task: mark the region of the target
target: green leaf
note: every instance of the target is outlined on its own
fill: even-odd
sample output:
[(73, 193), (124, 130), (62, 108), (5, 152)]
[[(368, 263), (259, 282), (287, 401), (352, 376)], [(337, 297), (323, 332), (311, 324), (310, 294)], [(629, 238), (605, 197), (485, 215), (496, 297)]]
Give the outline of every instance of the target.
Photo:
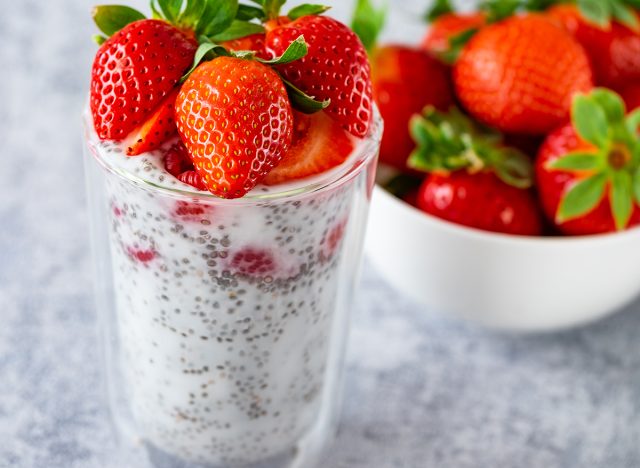
[(561, 201), (558, 212), (556, 217), (558, 222), (560, 223), (586, 215), (594, 209), (603, 198), (608, 179), (606, 173), (598, 173), (575, 184), (565, 195)]
[(428, 10), (424, 16), (425, 20), (432, 23), (440, 17), (446, 14), (452, 13), (454, 12), (454, 8), (450, 0), (436, 0), (431, 8)]
[(452, 65), (456, 62), (464, 47), (479, 30), (478, 28), (470, 28), (449, 38), (449, 46), (446, 51), (438, 54), (438, 58), (445, 63)]
[(265, 33), (265, 29), (262, 25), (255, 23), (239, 20), (234, 20), (229, 27), (219, 34), (212, 36), (211, 39), (214, 42), (223, 42), (241, 38), (255, 34)]
[(634, 135), (637, 135), (638, 131), (640, 128), (640, 107), (629, 114), (626, 118), (626, 123), (628, 131)]
[(161, 12), (161, 17), (172, 23), (176, 22), (181, 10), (182, 4), (182, 0), (152, 0), (151, 3), (154, 14), (158, 11)]
[(622, 0), (610, 0), (610, 6), (613, 18), (614, 18), (620, 23), (626, 26), (630, 29), (636, 32), (640, 30), (640, 22), (633, 9), (626, 5), (624, 3)]
[(290, 44), (282, 55), (273, 59), (269, 60), (257, 59), (262, 63), (269, 65), (280, 65), (292, 62), (298, 60), (308, 54), (308, 47), (306, 42), (304, 36), (300, 36)]
[(280, 15), (280, 11), (286, 0), (263, 0), (263, 6), (266, 18), (269, 19), (276, 19)]
[(238, 13), (238, 0), (205, 0), (206, 4), (204, 10), (195, 27), (196, 33), (199, 35), (211, 36), (222, 33), (223, 31), (231, 26)]
[(491, 166), (493, 167), (497, 176), (505, 183), (514, 187), (522, 189), (527, 189), (533, 186), (534, 173), (533, 166), (529, 157), (514, 148), (500, 148), (496, 153), (499, 157), (490, 161)]
[(295, 20), (304, 16), (315, 15), (321, 15), (327, 11), (332, 7), (316, 4), (304, 4), (293, 8), (290, 10), (287, 16), (292, 20)]
[(485, 12), (489, 23), (497, 22), (512, 16), (520, 9), (522, 1), (520, 0), (483, 0), (480, 5), (480, 9)]
[(617, 229), (622, 230), (627, 227), (633, 211), (634, 199), (632, 185), (632, 178), (627, 170), (614, 171), (611, 175), (611, 207), (614, 217)]
[(633, 186), (636, 204), (640, 207), (640, 166), (635, 172), (633, 176)]
[(189, 76), (200, 64), (204, 60), (207, 55), (220, 56), (231, 56), (231, 54), (228, 50), (221, 46), (217, 44), (210, 42), (205, 42), (200, 44), (194, 56), (193, 66), (184, 74), (180, 81), (181, 83), (185, 81)]
[[(205, 10), (210, 2), (210, 0), (187, 0), (186, 6), (183, 12), (178, 17), (176, 23), (182, 27), (196, 29), (197, 24), (205, 14)], [(196, 31), (197, 35), (201, 31)]]
[(358, 36), (365, 47), (368, 51), (372, 50), (376, 43), (379, 35), (385, 24), (387, 12), (387, 2), (385, 0), (380, 8), (376, 8), (370, 0), (357, 0), (356, 6), (354, 12), (351, 26), (353, 30)]
[(616, 123), (623, 120), (626, 112), (626, 107), (624, 101), (617, 93), (605, 88), (597, 88), (590, 92), (589, 97), (599, 105), (604, 110), (607, 120), (611, 123)]
[(127, 6), (111, 5), (100, 5), (93, 8), (92, 15), (93, 19), (98, 28), (108, 37), (109, 37), (126, 26), (131, 23), (145, 18), (143, 14), (136, 10)]
[(608, 125), (607, 116), (604, 109), (590, 97), (585, 95), (577, 95), (574, 99), (572, 109), (572, 119), (579, 135), (585, 140), (592, 143), (598, 147), (602, 147), (606, 145), (608, 133)]
[(265, 17), (263, 9), (256, 7), (248, 5), (240, 4), (238, 7), (238, 11), (236, 17), (237, 20), (246, 21), (250, 21), (254, 19), (258, 19), (262, 20)]
[(577, 0), (578, 7), (583, 17), (589, 21), (604, 28), (610, 27), (611, 7), (609, 0)]
[(107, 37), (97, 34), (96, 34), (92, 36), (92, 40), (98, 45), (101, 46), (107, 39)]
[(289, 98), (293, 107), (297, 110), (306, 114), (312, 114), (325, 109), (329, 106), (331, 102), (330, 100), (320, 101), (314, 99), (314, 97), (308, 95), (288, 81), (282, 77), (282, 80), (287, 90)]
[(554, 161), (548, 165), (549, 168), (554, 170), (577, 171), (595, 170), (603, 168), (602, 157), (596, 153), (591, 153), (573, 152), (575, 153), (570, 153)]

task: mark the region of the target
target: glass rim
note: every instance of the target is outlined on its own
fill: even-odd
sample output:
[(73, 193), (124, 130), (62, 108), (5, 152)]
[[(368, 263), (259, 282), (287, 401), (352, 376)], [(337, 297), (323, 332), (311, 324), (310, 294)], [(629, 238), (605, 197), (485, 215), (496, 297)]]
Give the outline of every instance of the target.
[(310, 183), (282, 191), (274, 191), (266, 193), (250, 193), (241, 198), (231, 199), (222, 198), (208, 192), (169, 187), (143, 178), (128, 171), (110, 164), (89, 136), (92, 129), (91, 117), (88, 111), (83, 114), (84, 137), (84, 143), (89, 150), (93, 159), (106, 171), (129, 183), (149, 192), (158, 193), (174, 198), (197, 200), (212, 204), (236, 205), (251, 204), (257, 204), (262, 202), (285, 201), (311, 194), (328, 191), (347, 182), (360, 173), (378, 154), (384, 125), (378, 107), (374, 104), (372, 118), (368, 133), (360, 142), (348, 159), (347, 164), (343, 164), (316, 177)]

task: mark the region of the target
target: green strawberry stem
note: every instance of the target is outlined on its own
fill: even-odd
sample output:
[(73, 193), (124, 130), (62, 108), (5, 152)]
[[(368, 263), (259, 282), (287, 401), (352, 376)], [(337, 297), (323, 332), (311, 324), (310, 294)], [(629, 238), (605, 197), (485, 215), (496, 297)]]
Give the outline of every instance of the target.
[(353, 15), (351, 26), (352, 30), (357, 34), (367, 51), (371, 53), (377, 42), (379, 36), (385, 25), (388, 7), (388, 3), (385, 1), (380, 8), (376, 8), (370, 0), (357, 0)]
[(613, 20), (614, 20), (626, 26), (635, 31), (640, 31), (640, 23), (634, 9), (640, 8), (640, 2), (637, 0), (575, 0), (579, 10), (585, 19), (603, 28), (609, 29)]
[(625, 105), (621, 97), (612, 91), (602, 88), (598, 88), (587, 95), (576, 95), (572, 107), (572, 121), (576, 131), (583, 140), (594, 146), (592, 150), (573, 152), (563, 156), (549, 165), (550, 169), (585, 175), (562, 198), (557, 215), (558, 222), (563, 222), (584, 216), (592, 212), (609, 192), (611, 209), (617, 229), (622, 230), (628, 226), (634, 206), (640, 206), (640, 138), (638, 131), (640, 120), (640, 110), (627, 115)]
[(503, 145), (501, 135), (479, 125), (466, 116), (458, 109), (454, 107), (447, 113), (443, 113), (428, 105), (424, 110), (422, 115), (415, 115), (410, 122), (410, 129), (417, 146), (409, 158), (408, 165), (413, 169), (426, 172), (448, 172), (464, 170), (474, 173), (486, 170), (492, 170), (504, 182), (512, 186), (523, 189), (531, 188), (533, 181), (533, 172), (532, 165), (528, 157), (516, 149)]
[[(193, 65), (185, 74), (181, 79), (182, 82), (186, 81), (193, 71), (204, 61), (212, 60), (218, 57), (225, 56), (240, 58), (250, 60), (255, 60), (265, 65), (273, 67), (298, 60), (307, 55), (308, 51), (308, 46), (303, 36), (299, 36), (296, 40), (292, 42), (281, 56), (273, 59), (267, 60), (257, 57), (255, 51), (231, 51), (205, 37), (201, 37), (201, 43), (195, 53)], [(330, 104), (330, 100), (318, 101), (305, 93), (286, 80), (278, 73), (286, 87), (292, 106), (303, 113), (311, 114), (326, 109)]]
[[(242, 19), (246, 20), (257, 19), (264, 22), (277, 19), (281, 16), (281, 10), (287, 0), (248, 0), (259, 6), (239, 4), (238, 19)], [(331, 8), (328, 6), (317, 4), (302, 4), (290, 10), (286, 16), (291, 20), (295, 20), (301, 17), (311, 15), (320, 15)]]

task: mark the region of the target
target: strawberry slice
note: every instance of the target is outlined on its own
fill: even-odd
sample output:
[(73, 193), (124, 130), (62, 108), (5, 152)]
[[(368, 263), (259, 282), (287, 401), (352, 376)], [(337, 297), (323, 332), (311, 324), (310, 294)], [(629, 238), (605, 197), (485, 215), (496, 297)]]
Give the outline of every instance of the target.
[(172, 137), (177, 135), (177, 129), (175, 121), (175, 102), (180, 88), (177, 88), (164, 99), (160, 105), (143, 124), (137, 128), (126, 138), (125, 143), (127, 146), (127, 156), (133, 156), (138, 155), (158, 148), (167, 140)]
[(352, 138), (342, 127), (340, 123), (332, 119), (324, 112), (320, 112), (310, 115), (304, 114), (294, 111), (294, 133), (291, 147), (278, 165), (264, 178), (264, 184), (273, 185), (318, 174), (328, 170), (344, 162), (353, 150), (354, 146)]

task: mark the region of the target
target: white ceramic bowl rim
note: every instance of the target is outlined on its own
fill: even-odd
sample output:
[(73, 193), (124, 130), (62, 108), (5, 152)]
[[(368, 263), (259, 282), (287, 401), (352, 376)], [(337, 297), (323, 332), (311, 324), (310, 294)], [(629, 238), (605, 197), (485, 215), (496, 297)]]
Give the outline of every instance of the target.
[(421, 211), (389, 193), (378, 185), (375, 190), (378, 190), (398, 204), (401, 209), (406, 210), (409, 215), (420, 219), (416, 222), (434, 226), (460, 236), (467, 237), (486, 242), (497, 243), (510, 243), (523, 246), (542, 245), (565, 247), (569, 244), (575, 245), (582, 244), (589, 244), (595, 247), (613, 243), (624, 242), (630, 238), (640, 238), (640, 227), (635, 227), (622, 232), (582, 236), (538, 236), (526, 236), (512, 235), (481, 230), (461, 225), (442, 219)]

